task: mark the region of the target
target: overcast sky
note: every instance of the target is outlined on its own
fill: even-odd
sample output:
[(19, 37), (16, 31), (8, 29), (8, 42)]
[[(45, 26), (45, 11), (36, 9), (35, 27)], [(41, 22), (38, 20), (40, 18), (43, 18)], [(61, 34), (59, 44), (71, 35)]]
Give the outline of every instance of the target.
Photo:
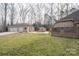
[[(40, 21), (41, 23), (44, 23), (44, 14), (47, 13), (49, 16), (51, 16), (50, 13), (51, 12), (51, 4), (50, 3), (21, 3), (19, 5), (23, 5), (23, 8), (30, 8), (30, 4), (33, 7), (36, 14), (36, 21)], [(15, 15), (14, 23), (17, 23), (17, 20), (20, 23), (22, 22), (20, 21), (19, 11), (21, 10), (19, 9), (18, 3), (14, 3), (15, 5), (14, 6), (15, 6), (15, 8), (16, 9), (15, 12), (17, 13)], [(35, 22), (35, 19), (34, 18), (33, 19), (31, 18), (31, 14), (30, 14), (31, 13), (31, 10), (30, 11), (28, 11), (27, 15), (26, 15), (25, 23), (29, 23), (32, 22), (33, 23)], [(55, 3), (53, 4), (53, 15), (55, 15), (56, 19), (58, 19), (58, 13), (57, 12), (58, 12), (58, 3)], [(74, 3), (74, 4), (71, 4), (71, 3), (69, 4), (69, 9), (71, 9), (72, 7), (75, 7), (77, 10), (79, 9), (79, 6), (78, 6), (79, 4)], [(9, 15), (10, 15), (10, 10), (8, 10), (8, 14), (7, 14), (7, 23), (10, 23), (10, 18), (9, 18)], [(5, 13), (1, 11), (1, 7), (0, 7), (0, 16), (1, 16), (1, 13)], [(41, 16), (41, 19), (39, 20), (39, 17), (37, 17), (38, 15)], [(40, 10), (38, 9), (37, 5), (39, 5)], [(65, 10), (66, 8), (65, 6), (63, 10)], [(59, 6), (59, 9), (60, 9), (60, 6)], [(64, 5), (64, 3), (62, 5)], [(39, 13), (41, 13), (39, 14)], [(0, 18), (1, 19), (1, 17)], [(49, 11), (49, 12), (48, 12)], [(48, 12), (48, 13), (47, 12)], [(1, 23), (0, 24), (1, 24)]]

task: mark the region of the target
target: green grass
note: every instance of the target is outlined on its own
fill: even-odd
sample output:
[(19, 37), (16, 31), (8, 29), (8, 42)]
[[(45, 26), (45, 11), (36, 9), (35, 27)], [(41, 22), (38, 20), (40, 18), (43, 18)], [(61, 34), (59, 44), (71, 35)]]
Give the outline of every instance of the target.
[(25, 56), (34, 56), (32, 55), (37, 56), (47, 56), (50, 55), (48, 56), (61, 55), (75, 55), (73, 56), (78, 55), (79, 55), (79, 39), (74, 39), (66, 38), (56, 37), (52, 37), (48, 34), (42, 34), (44, 33), (39, 34), (27, 33), (19, 33), (15, 34), (3, 36), (0, 36), (0, 55), (9, 55), (16, 56), (16, 55), (20, 56), (24, 55)]

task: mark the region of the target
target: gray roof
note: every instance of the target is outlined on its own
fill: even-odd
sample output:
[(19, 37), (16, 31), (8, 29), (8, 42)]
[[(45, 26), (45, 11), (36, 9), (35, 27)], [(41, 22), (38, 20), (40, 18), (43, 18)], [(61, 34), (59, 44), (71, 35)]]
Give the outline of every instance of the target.
[(78, 10), (74, 12), (73, 13), (68, 15), (68, 16), (65, 17), (60, 19), (61, 20), (66, 20), (64, 21), (68, 20), (72, 20), (70, 19), (75, 20), (79, 20), (79, 10)]
[(25, 23), (18, 23), (20, 24), (16, 24), (8, 26), (9, 27), (24, 27), (31, 26), (29, 24)]

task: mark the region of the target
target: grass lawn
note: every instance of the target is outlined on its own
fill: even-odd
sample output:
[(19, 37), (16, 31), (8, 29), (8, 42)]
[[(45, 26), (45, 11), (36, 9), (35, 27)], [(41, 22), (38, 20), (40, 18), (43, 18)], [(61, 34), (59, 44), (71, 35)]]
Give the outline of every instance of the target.
[(42, 34), (34, 33), (19, 33), (15, 34), (3, 36), (0, 36), (0, 55), (14, 55), (15, 56), (16, 55), (21, 56), (19, 55), (23, 56), (21, 55), (28, 56), (26, 55), (30, 56), (34, 56), (32, 55), (36, 56), (38, 55), (39, 56), (45, 56), (50, 55), (48, 56), (57, 55), (79, 55), (79, 39), (72, 39), (68, 38), (54, 37), (49, 36), (51, 35), (40, 33)]

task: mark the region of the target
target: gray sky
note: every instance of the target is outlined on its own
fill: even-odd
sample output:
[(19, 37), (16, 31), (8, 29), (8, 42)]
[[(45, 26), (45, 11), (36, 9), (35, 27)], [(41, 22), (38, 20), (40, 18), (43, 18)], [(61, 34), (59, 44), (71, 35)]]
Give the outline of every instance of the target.
[[(23, 8), (30, 8), (30, 4), (32, 6), (36, 14), (35, 18), (36, 16), (36, 19), (32, 18), (31, 17), (31, 13), (30, 15), (31, 11), (32, 10), (28, 11), (28, 12), (25, 19), (25, 23), (32, 23), (30, 22), (34, 23), (36, 21), (34, 20), (39, 21), (42, 23), (44, 23), (44, 14), (47, 13), (50, 17), (51, 15), (50, 14), (51, 8), (51, 4), (49, 3), (38, 3), (40, 4), (36, 3), (29, 3), (31, 4), (27, 3), (22, 3), (19, 5), (23, 5)], [(14, 4), (16, 11), (15, 9), (16, 14), (15, 15), (14, 24), (18, 22), (17, 21), (20, 23), (23, 21), (20, 21), (20, 17), (19, 14), (20, 10), (18, 4), (19, 3), (15, 3), (15, 6)], [(58, 18), (58, 3), (54, 3), (53, 8), (53, 14), (56, 18), (57, 20)], [(79, 5), (79, 4), (73, 3), (75, 4), (71, 4), (70, 2), (69, 7), (70, 10), (72, 7), (75, 7), (78, 11), (79, 7), (79, 6), (76, 5)], [(7, 18), (7, 23), (10, 23), (10, 17), (9, 19), (10, 11), (8, 11)], [(1, 17), (1, 12), (2, 14), (5, 13), (1, 11), (1, 6), (0, 8), (0, 15)], [(66, 7), (65, 6), (63, 10), (65, 11)], [(39, 10), (37, 6), (37, 4), (39, 6)], [(38, 14), (40, 16), (40, 20), (38, 16)], [(59, 5), (59, 10), (61, 8)], [(61, 5), (65, 5), (63, 4), (65, 3), (61, 4)], [(48, 13), (48, 11), (49, 11), (49, 12)], [(0, 18), (0, 19), (1, 19), (2, 18)], [(0, 22), (0, 24), (1, 24), (1, 23)]]

